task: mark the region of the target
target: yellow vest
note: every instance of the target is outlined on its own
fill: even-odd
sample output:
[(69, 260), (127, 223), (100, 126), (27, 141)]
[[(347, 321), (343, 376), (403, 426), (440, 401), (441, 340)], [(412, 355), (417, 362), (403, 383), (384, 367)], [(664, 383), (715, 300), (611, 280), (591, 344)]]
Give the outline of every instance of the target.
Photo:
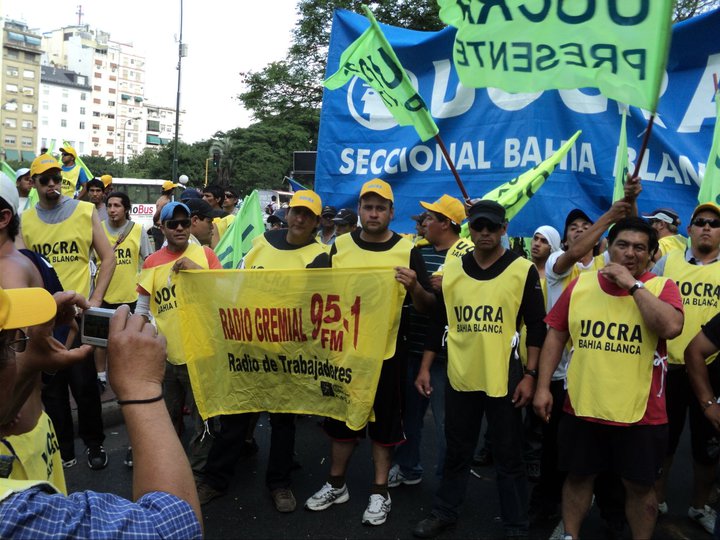
[(570, 272), (562, 281), (562, 286), (563, 290), (576, 278), (581, 275), (581, 273), (597, 271), (605, 267), (604, 253), (593, 257), (590, 267), (586, 268), (580, 268), (577, 264), (573, 264)]
[[(180, 323), (178, 315), (178, 301), (175, 291), (175, 285), (172, 279), (172, 267), (177, 259), (165, 264), (150, 268), (143, 269), (140, 274), (139, 285), (150, 294), (150, 310), (157, 323), (158, 332), (166, 337), (167, 343), (167, 357), (169, 362), (176, 365), (183, 365), (187, 362), (183, 357), (181, 344)], [(204, 269), (208, 269), (209, 265), (203, 247), (195, 244), (189, 243), (185, 251), (180, 257), (186, 257), (200, 266)]]
[(315, 242), (309, 244), (298, 248), (285, 250), (276, 248), (268, 242), (264, 234), (254, 238), (252, 249), (245, 255), (244, 262), (245, 269), (258, 269), (262, 268), (277, 269), (293, 269), (304, 268), (320, 255), (326, 252), (322, 244)]
[[(52, 422), (46, 413), (42, 412), (35, 427), (29, 432), (19, 435), (13, 435), (5, 438), (14, 451), (16, 459), (14, 460), (10, 479), (19, 480), (47, 481), (57, 488), (57, 490), (67, 495), (67, 491), (58, 442)], [(0, 455), (14, 455), (6, 445), (0, 442)]]
[(461, 257), (474, 249), (474, 245), (469, 239), (465, 238), (459, 238), (450, 248), (447, 253), (446, 257), (453, 257), (457, 258)]
[(15, 494), (25, 491), (35, 486), (42, 487), (44, 491), (53, 494), (59, 491), (49, 483), (35, 480), (19, 480), (0, 478), (0, 502), (1, 502)]
[(111, 234), (107, 228), (107, 224), (104, 220), (102, 224), (110, 245), (114, 247), (116, 266), (110, 283), (104, 297), (104, 301), (112, 304), (131, 303), (137, 300), (138, 294), (136, 289), (140, 265), (140, 246), (143, 229), (140, 224), (135, 223), (125, 239), (117, 246), (118, 235)]
[(73, 168), (68, 171), (62, 171), (62, 179), (61, 192), (62, 194), (71, 198), (74, 198), (81, 169), (81, 168), (77, 163)]
[(442, 285), (448, 322), (448, 378), (453, 388), (458, 391), (485, 391), (490, 398), (507, 396), (509, 363), (517, 330), (516, 322), (531, 262), (518, 257), (496, 278), (488, 280), (477, 280), (467, 275), (462, 266), (462, 260), (458, 258), (447, 258)]
[(229, 227), (235, 219), (235, 215), (229, 214), (231, 215), (226, 216), (222, 218), (215, 218), (213, 221), (218, 233), (218, 239), (221, 239)]
[[(658, 338), (646, 325), (634, 300), (630, 295), (619, 297), (606, 294), (599, 285), (597, 272), (585, 272), (580, 275), (570, 298), (569, 311), (569, 332), (574, 344), (574, 352), (568, 367), (567, 386), (571, 403), (576, 415), (622, 423), (634, 423), (641, 420), (646, 411)], [(655, 277), (645, 283), (647, 290), (657, 297), (661, 293), (667, 278)]]
[(688, 239), (680, 234), (664, 237), (659, 239), (659, 248), (662, 255), (666, 255), (675, 250), (682, 250), (683, 254), (688, 245)]
[[(385, 251), (370, 251), (362, 248), (356, 244), (351, 234), (344, 234), (336, 238), (335, 243), (336, 253), (332, 256), (332, 268), (369, 268), (374, 267), (393, 268), (398, 266), (405, 267), (410, 267), (410, 255), (413, 245), (411, 241), (403, 237), (390, 249)], [(400, 324), (403, 303), (406, 292), (403, 286), (396, 281), (397, 304), (399, 308), (394, 318), (387, 337), (384, 359), (389, 359), (394, 356), (398, 331)]]
[[(667, 256), (664, 272), (665, 276), (674, 280), (677, 284), (682, 297), (685, 316), (683, 330), (680, 336), (668, 341), (668, 361), (673, 364), (684, 364), (684, 351), (687, 346), (700, 330), (703, 325), (719, 312), (718, 303), (720, 296), (720, 263), (716, 262), (708, 265), (693, 265), (686, 261), (684, 250), (673, 250)], [(714, 354), (705, 361), (710, 364), (718, 354)]]
[(22, 215), (22, 233), (25, 244), (28, 248), (46, 257), (55, 269), (65, 290), (73, 290), (88, 298), (90, 290), (90, 279), (89, 259), (92, 242), (92, 218), (94, 207), (91, 203), (79, 201), (76, 208), (69, 218), (59, 224), (46, 224), (38, 217), (36, 208), (27, 209)]

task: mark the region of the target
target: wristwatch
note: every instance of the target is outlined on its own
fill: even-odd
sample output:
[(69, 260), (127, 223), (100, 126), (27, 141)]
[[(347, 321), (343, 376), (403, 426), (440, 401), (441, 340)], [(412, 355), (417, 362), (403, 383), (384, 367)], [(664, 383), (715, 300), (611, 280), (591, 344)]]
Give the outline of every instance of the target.
[(703, 411), (714, 405), (718, 404), (717, 398), (713, 398), (702, 403), (702, 407)]
[(525, 368), (524, 370), (524, 374), (529, 375), (535, 379), (539, 378), (538, 377), (538, 370), (536, 369), (529, 369)]
[(628, 294), (632, 296), (638, 289), (642, 289), (645, 288), (645, 284), (641, 281), (637, 280), (629, 290), (628, 288)]

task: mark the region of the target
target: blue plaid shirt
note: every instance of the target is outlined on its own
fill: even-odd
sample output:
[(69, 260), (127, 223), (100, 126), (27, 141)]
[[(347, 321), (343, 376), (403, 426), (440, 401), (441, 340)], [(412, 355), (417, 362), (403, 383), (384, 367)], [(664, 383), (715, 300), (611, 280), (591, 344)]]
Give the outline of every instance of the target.
[(201, 527), (190, 505), (177, 497), (163, 492), (154, 492), (144, 495), (135, 503), (114, 494), (88, 491), (74, 493), (66, 497), (61, 494), (50, 494), (37, 486), (11, 496), (0, 503), (0, 538), (29, 539), (50, 538), (139, 539), (174, 538), (179, 539), (202, 538)]

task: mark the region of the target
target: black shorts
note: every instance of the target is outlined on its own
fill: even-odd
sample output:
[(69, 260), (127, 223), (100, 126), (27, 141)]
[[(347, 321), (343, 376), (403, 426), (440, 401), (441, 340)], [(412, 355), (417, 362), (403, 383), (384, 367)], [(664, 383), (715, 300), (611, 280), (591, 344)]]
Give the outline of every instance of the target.
[(616, 426), (587, 421), (570, 414), (564, 414), (560, 421), (558, 435), (559, 457), (559, 468), (571, 474), (579, 476), (588, 476), (606, 472), (614, 472), (628, 481), (645, 486), (652, 486), (660, 474), (666, 451), (668, 432), (668, 425), (644, 425)]
[(345, 423), (331, 418), (326, 418), (323, 425), (327, 434), (334, 440), (347, 442), (354, 441), (367, 435), (374, 442), (384, 446), (395, 446), (405, 441), (402, 419), (402, 411), (404, 404), (405, 381), (407, 370), (407, 356), (403, 354), (398, 354), (393, 359), (384, 360), (373, 405), (376, 420), (367, 424), (366, 428), (357, 431), (349, 429)]

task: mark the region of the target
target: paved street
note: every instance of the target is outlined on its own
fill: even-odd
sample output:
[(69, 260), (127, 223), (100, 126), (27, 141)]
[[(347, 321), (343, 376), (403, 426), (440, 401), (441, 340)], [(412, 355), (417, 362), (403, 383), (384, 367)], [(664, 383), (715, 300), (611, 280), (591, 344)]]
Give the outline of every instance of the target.
[[(302, 509), (305, 499), (322, 485), (328, 474), (329, 442), (315, 417), (300, 417), (297, 421), (296, 457), (303, 467), (295, 472), (293, 490), (298, 501), (298, 508), (293, 514), (279, 514), (274, 508), (263, 483), (269, 438), (267, 417), (262, 415), (255, 436), (260, 447), (258, 454), (239, 463), (236, 472), (236, 482), (228, 494), (203, 507), (206, 536), (212, 538), (292, 539), (297, 538), (412, 538), (411, 529), (429, 510), (437, 479), (430, 469), (435, 457), (431, 415), (426, 422), (423, 460), (427, 464), (424, 482), (415, 486), (402, 486), (391, 490), (393, 507), (388, 521), (380, 527), (363, 526), (360, 521), (368, 499), (372, 468), (369, 444), (365, 440), (356, 450), (348, 477), (350, 501), (317, 514)], [(456, 528), (440, 538), (471, 538), (494, 539), (503, 537), (492, 467), (486, 467), (483, 480), (470, 476), (467, 498), (461, 519)], [(112, 491), (126, 497), (131, 497), (132, 471), (122, 464), (128, 436), (123, 424), (106, 427), (106, 446), (110, 459), (108, 469), (92, 472), (80, 458), (78, 465), (66, 471), (70, 491), (85, 489)], [(689, 451), (686, 437), (680, 449), (681, 453), (670, 479), (670, 516), (661, 519), (656, 535), (658, 539), (694, 539), (711, 538), (685, 517), (690, 495), (690, 466), (684, 464)], [(583, 538), (607, 538), (602, 523), (594, 507), (583, 529)], [(555, 524), (531, 531), (531, 538), (548, 538)], [(108, 423), (119, 417), (109, 408), (104, 412)], [(83, 451), (82, 442), (78, 439), (75, 443), (79, 459)]]

